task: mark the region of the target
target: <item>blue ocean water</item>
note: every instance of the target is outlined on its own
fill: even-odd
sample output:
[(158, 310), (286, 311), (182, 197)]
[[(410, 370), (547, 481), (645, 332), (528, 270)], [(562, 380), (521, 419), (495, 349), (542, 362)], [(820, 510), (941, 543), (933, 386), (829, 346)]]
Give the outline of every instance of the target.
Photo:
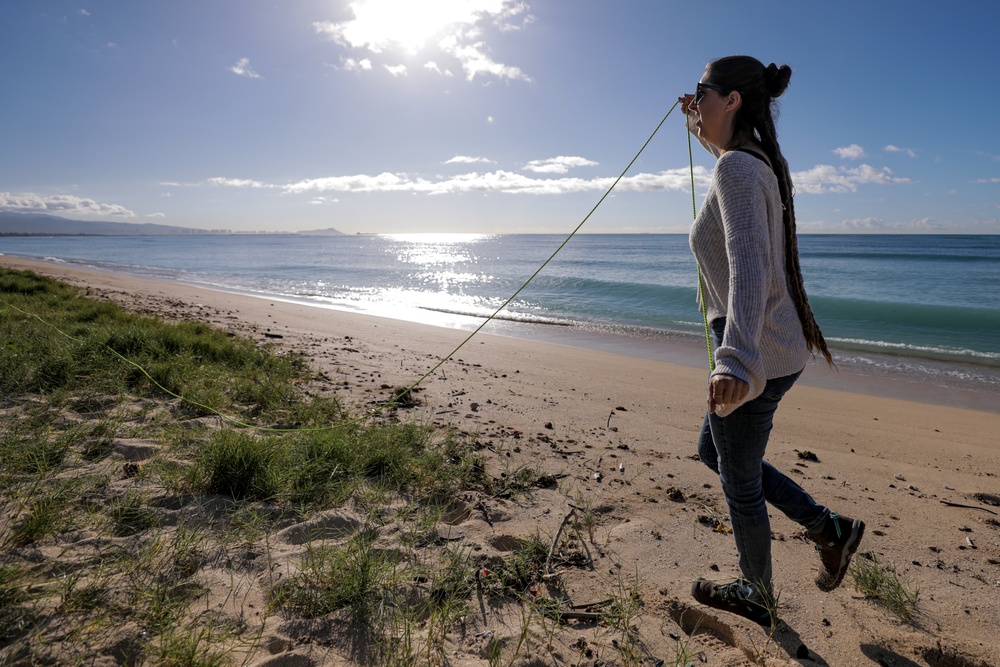
[[(628, 341), (699, 340), (703, 327), (695, 303), (697, 274), (686, 235), (576, 235), (525, 287), (525, 283), (567, 239), (559, 235), (414, 234), (317, 236), (265, 235), (118, 237), (0, 237), (0, 253), (37, 258), (295, 300), (472, 330), (514, 295), (487, 330), (512, 335), (538, 336), (557, 341), (604, 340), (613, 349), (632, 351)], [(865, 369), (874, 374), (901, 374), (918, 383), (922, 374), (937, 383), (966, 382), (1000, 393), (1000, 236), (886, 235), (800, 235), (800, 258), (814, 312), (841, 366)]]

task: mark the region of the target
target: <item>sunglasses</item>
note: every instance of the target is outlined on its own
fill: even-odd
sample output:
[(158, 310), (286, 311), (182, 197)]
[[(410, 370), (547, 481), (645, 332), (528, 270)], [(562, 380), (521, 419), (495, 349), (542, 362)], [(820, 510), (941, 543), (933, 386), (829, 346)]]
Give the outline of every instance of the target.
[(731, 90), (722, 87), (714, 84), (699, 82), (696, 87), (696, 93), (693, 100), (694, 105), (700, 104), (705, 94), (705, 90), (713, 90), (723, 95), (730, 94)]

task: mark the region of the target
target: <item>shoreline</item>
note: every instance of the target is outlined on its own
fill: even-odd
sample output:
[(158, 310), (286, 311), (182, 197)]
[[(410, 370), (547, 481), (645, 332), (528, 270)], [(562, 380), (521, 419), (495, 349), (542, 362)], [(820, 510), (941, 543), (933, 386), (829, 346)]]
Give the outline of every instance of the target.
[[(701, 576), (727, 580), (739, 571), (732, 535), (712, 530), (699, 521), (706, 512), (727, 513), (718, 478), (693, 456), (705, 409), (703, 368), (491, 333), (475, 337), (419, 386), (417, 406), (407, 410), (407, 421), (458, 433), (484, 446), (494, 475), (529, 469), (554, 482), (524, 498), (454, 499), (488, 507), (487, 519), (471, 511), (458, 523), (441, 525), (442, 534), (483, 555), (505, 556), (501, 546), (536, 534), (551, 540), (570, 506), (588, 508), (595, 520), (591, 542), (595, 567), (568, 569), (559, 582), (568, 599), (578, 602), (603, 600), (634, 577), (644, 606), (639, 618), (642, 636), (660, 656), (676, 647), (668, 633), (685, 613), (726, 640), (704, 644), (710, 665), (739, 665), (766, 637), (733, 615), (707, 610), (690, 600), (690, 582)], [(833, 511), (864, 520), (868, 526), (859, 555), (871, 553), (921, 593), (918, 626), (901, 623), (852, 587), (849, 577), (835, 592), (823, 593), (813, 584), (819, 566), (811, 543), (800, 536), (801, 529), (777, 511), (771, 512), (773, 558), (785, 629), (776, 639), (777, 665), (857, 665), (877, 655), (892, 661), (905, 655), (935, 665), (931, 657), (949, 650), (958, 664), (995, 665), (1000, 639), (992, 629), (1000, 613), (1000, 504), (1000, 451), (988, 434), (1000, 431), (1000, 414), (917, 402), (801, 383), (781, 401), (766, 458)], [(226, 292), (3, 256), (0, 266), (30, 270), (76, 285), (92, 296), (113, 301), (132, 311), (172, 320), (195, 319), (289, 352), (301, 352), (351, 413), (365, 412), (423, 376), (469, 335), (465, 331)], [(470, 633), (453, 658), (457, 666), (484, 664), (475, 633), (486, 630), (509, 637), (511, 629), (469, 614)], [(335, 654), (325, 659), (305, 645), (290, 649), (298, 656), (313, 655), (317, 666), (344, 664)], [(597, 636), (602, 630), (573, 625), (569, 634)], [(290, 554), (303, 545), (276, 542)], [(798, 660), (804, 647), (816, 661)], [(691, 633), (695, 646), (704, 635)]]
[[(992, 385), (977, 379), (980, 366), (930, 360), (902, 355), (866, 355), (881, 358), (884, 363), (876, 365), (859, 363), (850, 351), (834, 347), (836, 368), (831, 369), (815, 357), (810, 360), (797, 385), (921, 403), (936, 406), (948, 406), (1000, 414), (1000, 403)], [(498, 318), (486, 324), (476, 335), (499, 336), (540, 343), (560, 345), (697, 369), (707, 372), (706, 344), (702, 336), (666, 331), (652, 337), (639, 337), (575, 326), (557, 326)], [(86, 285), (88, 281), (76, 273), (119, 277), (185, 287), (239, 297), (305, 306), (319, 310), (365, 317), (382, 318), (414, 325), (460, 331), (470, 334), (482, 325), (483, 318), (415, 307), (404, 313), (361, 309), (320, 302), (308, 298), (268, 294), (176, 280), (147, 274), (136, 274), (77, 263), (0, 254), (0, 264), (31, 270)], [(911, 369), (915, 366), (955, 369), (957, 378), (941, 385), (941, 372), (935, 375), (936, 383), (932, 384)], [(888, 374), (880, 370), (886, 367), (899, 369), (898, 373)]]

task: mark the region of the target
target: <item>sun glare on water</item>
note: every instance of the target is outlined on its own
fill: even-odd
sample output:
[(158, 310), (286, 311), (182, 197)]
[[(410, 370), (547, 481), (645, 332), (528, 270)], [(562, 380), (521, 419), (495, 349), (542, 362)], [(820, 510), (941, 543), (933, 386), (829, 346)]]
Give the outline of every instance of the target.
[(397, 233), (395, 234), (387, 234), (381, 235), (394, 241), (418, 244), (440, 244), (463, 243), (472, 243), (491, 238), (492, 234), (474, 233)]
[(487, 234), (463, 233), (414, 233), (383, 235), (396, 243), (391, 249), (398, 262), (427, 268), (453, 265), (476, 261), (474, 246), (480, 242), (492, 236)]

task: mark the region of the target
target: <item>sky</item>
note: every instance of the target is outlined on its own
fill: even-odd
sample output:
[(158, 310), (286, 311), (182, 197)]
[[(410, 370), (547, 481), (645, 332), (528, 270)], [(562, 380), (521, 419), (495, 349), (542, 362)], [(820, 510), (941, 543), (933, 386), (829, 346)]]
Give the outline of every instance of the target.
[[(6, 0), (0, 7), (0, 209), (73, 218), (251, 232), (335, 229), (347, 233), (570, 233), (639, 154), (625, 176), (588, 219), (580, 232), (685, 233), (692, 218), (687, 131), (676, 98), (693, 91), (708, 61), (741, 53), (793, 68), (791, 83), (780, 100), (779, 141), (792, 170), (799, 233), (1000, 233), (1000, 41), (1000, 3), (993, 0), (840, 0), (833, 2), (614, 0)], [(694, 144), (695, 194), (700, 203), (710, 178), (714, 158)]]

